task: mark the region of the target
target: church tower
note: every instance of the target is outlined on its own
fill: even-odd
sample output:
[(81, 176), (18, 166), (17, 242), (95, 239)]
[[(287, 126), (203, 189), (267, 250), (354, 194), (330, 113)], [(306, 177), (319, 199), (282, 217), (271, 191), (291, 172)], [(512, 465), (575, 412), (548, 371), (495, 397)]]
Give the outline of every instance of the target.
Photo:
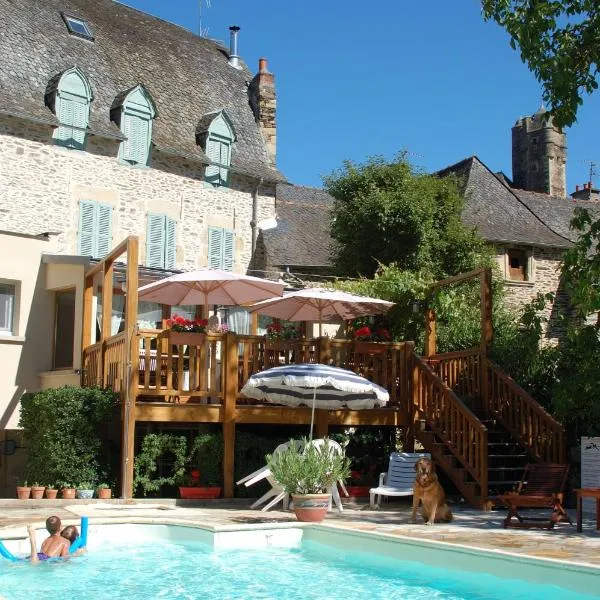
[(520, 118), (512, 129), (512, 164), (513, 186), (524, 190), (540, 192), (559, 197), (566, 197), (566, 158), (567, 154), (566, 135), (554, 125), (543, 105), (535, 114), (530, 117)]

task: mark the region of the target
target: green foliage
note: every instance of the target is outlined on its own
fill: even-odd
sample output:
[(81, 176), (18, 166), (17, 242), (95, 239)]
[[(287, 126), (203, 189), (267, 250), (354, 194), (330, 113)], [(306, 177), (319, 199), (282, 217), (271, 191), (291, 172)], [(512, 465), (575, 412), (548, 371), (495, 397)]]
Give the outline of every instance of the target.
[(202, 433), (195, 437), (191, 443), (187, 463), (190, 467), (199, 469), (201, 473), (200, 478), (200, 482), (205, 485), (219, 485), (222, 481), (223, 437), (221, 433)]
[(600, 62), (600, 46), (597, 41), (600, 28), (600, 9), (597, 0), (492, 0), (482, 0), (484, 18), (494, 20), (511, 35), (511, 47), (520, 49), (521, 58), (529, 67), (543, 87), (543, 99), (550, 105), (555, 124), (561, 127), (571, 125), (574, 121), (584, 93), (590, 94), (597, 89), (597, 66)]
[(292, 439), (288, 448), (273, 455), (267, 455), (267, 463), (276, 481), (280, 483), (286, 492), (293, 494), (317, 494), (324, 493), (339, 480), (345, 481), (350, 473), (350, 461), (345, 456), (331, 452), (328, 440), (322, 447), (316, 447), (304, 439), (302, 443), (298, 444)]
[[(136, 455), (134, 465), (134, 490), (139, 490), (145, 496), (152, 492), (159, 492), (162, 486), (167, 485), (173, 486), (183, 482), (189, 459), (187, 449), (187, 437), (163, 433), (157, 434), (152, 433), (144, 436), (140, 452)], [(155, 475), (159, 469), (158, 461), (169, 457), (172, 464), (168, 475)]]
[(334, 197), (331, 231), (336, 244), (334, 262), (342, 275), (372, 277), (381, 264), (396, 263), (399, 270), (406, 270), (436, 279), (448, 275), (470, 270), (486, 254), (485, 243), (474, 231), (464, 226), (460, 217), (464, 202), (454, 176), (442, 178), (420, 173), (406, 160), (405, 154), (400, 154), (392, 163), (380, 158), (373, 158), (361, 165), (346, 160), (343, 168), (324, 178), (325, 189)]
[(563, 255), (562, 274), (566, 287), (570, 294), (572, 303), (577, 309), (580, 316), (585, 317), (594, 313), (600, 311), (600, 219), (594, 222), (588, 211), (578, 207), (574, 213), (574, 217), (571, 222), (571, 228), (579, 233), (576, 243)]
[(21, 400), (21, 413), (19, 425), (23, 430), (23, 438), (28, 451), (27, 471), (29, 479), (42, 482), (47, 485), (54, 485), (62, 481), (74, 482), (97, 481), (100, 475), (104, 476), (111, 466), (105, 462), (103, 448), (105, 442), (99, 433), (101, 426), (113, 420), (117, 404), (117, 397), (112, 391), (95, 388), (81, 388), (67, 386), (57, 389), (49, 389), (33, 394), (25, 394)]

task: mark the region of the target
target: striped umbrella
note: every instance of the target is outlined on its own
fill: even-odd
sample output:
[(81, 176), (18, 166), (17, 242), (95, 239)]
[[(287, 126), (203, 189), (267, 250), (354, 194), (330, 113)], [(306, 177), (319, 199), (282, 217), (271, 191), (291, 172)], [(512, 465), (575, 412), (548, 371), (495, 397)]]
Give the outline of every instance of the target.
[(302, 405), (312, 406), (310, 435), (312, 439), (315, 408), (334, 409), (345, 407), (356, 409), (365, 409), (384, 406), (389, 401), (389, 393), (382, 387), (351, 371), (322, 364), (292, 364), (269, 369), (252, 375), (246, 382), (241, 391), (245, 396), (259, 400), (295, 407)]

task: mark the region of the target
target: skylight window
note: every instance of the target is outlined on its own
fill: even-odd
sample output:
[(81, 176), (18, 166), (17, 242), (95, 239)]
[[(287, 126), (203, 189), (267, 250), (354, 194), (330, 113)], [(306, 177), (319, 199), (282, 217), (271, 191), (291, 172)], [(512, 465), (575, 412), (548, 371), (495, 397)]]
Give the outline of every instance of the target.
[(77, 37), (79, 37), (93, 41), (94, 37), (91, 28), (85, 20), (63, 13), (61, 13), (63, 19), (68, 29), (69, 33)]

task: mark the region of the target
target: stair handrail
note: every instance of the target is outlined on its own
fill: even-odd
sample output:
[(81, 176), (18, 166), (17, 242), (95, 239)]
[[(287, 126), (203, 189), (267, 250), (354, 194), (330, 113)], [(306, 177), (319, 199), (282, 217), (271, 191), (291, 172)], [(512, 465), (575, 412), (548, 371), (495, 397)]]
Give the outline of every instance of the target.
[(494, 417), (525, 447), (532, 458), (538, 461), (563, 464), (567, 462), (566, 457), (566, 439), (564, 427), (549, 414), (537, 401), (498, 366), (485, 356), (482, 362), (486, 374), (485, 381), (488, 387), (486, 396), (488, 412)]
[[(488, 490), (488, 429), (443, 380), (438, 376), (425, 359), (412, 352), (413, 372), (413, 407), (434, 431), (456, 458), (479, 484), (481, 499), (487, 498)], [(437, 406), (431, 406), (435, 400), (433, 392), (430, 399), (426, 397), (430, 390), (436, 390), (445, 402), (438, 402)]]

